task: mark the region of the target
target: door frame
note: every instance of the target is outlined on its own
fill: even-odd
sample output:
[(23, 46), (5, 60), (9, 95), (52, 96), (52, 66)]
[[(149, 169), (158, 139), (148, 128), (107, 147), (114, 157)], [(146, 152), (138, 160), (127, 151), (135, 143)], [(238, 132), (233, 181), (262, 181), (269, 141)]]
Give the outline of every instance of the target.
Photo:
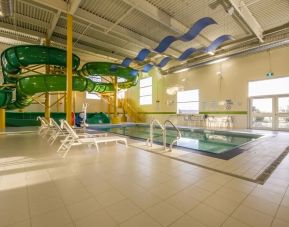
[[(281, 97), (289, 97), (289, 94), (281, 94), (279, 95), (271, 95), (257, 96), (253, 96), (248, 98), (248, 107), (249, 111), (248, 118), (248, 124), (250, 129), (260, 130), (279, 131), (289, 131), (289, 127), (288, 129), (284, 128), (278, 128), (278, 117), (282, 116), (282, 115), (282, 114), (280, 115), (278, 111), (278, 98)], [(260, 127), (256, 128), (252, 127), (252, 118), (254, 114), (253, 114), (251, 110), (252, 104), (252, 100), (255, 99), (262, 99), (264, 98), (272, 98), (272, 128)], [(283, 116), (286, 116), (286, 112), (284, 115)], [(288, 115), (289, 118), (289, 112), (287, 115)]]

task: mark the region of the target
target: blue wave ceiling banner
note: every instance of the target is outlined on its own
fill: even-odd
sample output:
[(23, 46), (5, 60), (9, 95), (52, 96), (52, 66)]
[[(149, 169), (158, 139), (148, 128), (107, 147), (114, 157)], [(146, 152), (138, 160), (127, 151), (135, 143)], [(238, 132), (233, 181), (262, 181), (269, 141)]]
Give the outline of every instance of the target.
[[(195, 23), (192, 26), (186, 33), (181, 36), (177, 37), (173, 36), (168, 36), (161, 40), (159, 44), (153, 51), (158, 53), (162, 53), (168, 49), (173, 42), (177, 41), (181, 41), (186, 42), (191, 41), (198, 36), (203, 29), (210, 25), (217, 24), (215, 20), (210, 17), (204, 17), (199, 20)], [(234, 39), (229, 35), (222, 35), (216, 39), (206, 48), (200, 49), (190, 48), (184, 51), (177, 59), (179, 61), (184, 61), (188, 59), (191, 55), (197, 52), (204, 52), (206, 53), (213, 52), (223, 43), (228, 40)], [(139, 62), (143, 62), (148, 56), (152, 51), (146, 48), (143, 48), (134, 59), (129, 58), (125, 58), (122, 63), (123, 66), (128, 67), (134, 60)], [(162, 59), (158, 64), (150, 63), (147, 64), (143, 67), (142, 72), (149, 72), (152, 68), (154, 66), (161, 68), (165, 67), (173, 58), (167, 56)]]
[(220, 45), (226, 41), (231, 40), (234, 38), (230, 35), (223, 35), (221, 36), (216, 39), (205, 49), (204, 50), (203, 52), (207, 53), (212, 52), (214, 52)]
[(196, 37), (197, 37), (200, 32), (205, 28), (210, 25), (215, 24), (217, 24), (215, 20), (209, 17), (204, 17), (199, 20), (190, 28), (188, 32), (181, 36), (180, 37), (170, 36), (165, 37), (154, 50), (155, 51), (159, 53), (163, 53), (172, 43), (178, 40), (185, 42), (191, 41), (192, 40)]

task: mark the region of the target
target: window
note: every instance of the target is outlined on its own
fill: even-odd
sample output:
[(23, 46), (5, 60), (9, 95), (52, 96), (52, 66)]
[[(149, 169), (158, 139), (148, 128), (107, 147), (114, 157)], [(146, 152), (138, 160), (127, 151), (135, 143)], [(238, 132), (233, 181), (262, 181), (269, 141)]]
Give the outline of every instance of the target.
[(194, 114), (199, 113), (199, 90), (197, 89), (195, 90), (181, 91), (177, 92), (177, 113), (180, 114)]
[(90, 93), (86, 92), (86, 99), (90, 99), (99, 100), (101, 99), (100, 95), (99, 95), (95, 93)]
[(289, 94), (289, 85), (288, 87), (289, 81), (289, 77), (285, 77), (283, 78), (269, 79), (265, 80), (249, 82), (249, 97), (255, 96), (274, 95), (285, 94)]
[(140, 105), (147, 105), (152, 104), (152, 77), (147, 77), (149, 78), (141, 79), (140, 82)]
[(117, 95), (118, 99), (124, 99), (125, 98), (126, 90), (119, 90)]
[[(95, 93), (90, 93), (86, 92), (86, 99), (90, 99), (99, 100), (101, 99), (100, 95), (99, 95)], [(101, 77), (97, 75), (94, 75), (87, 77), (94, 82), (101, 82)]]

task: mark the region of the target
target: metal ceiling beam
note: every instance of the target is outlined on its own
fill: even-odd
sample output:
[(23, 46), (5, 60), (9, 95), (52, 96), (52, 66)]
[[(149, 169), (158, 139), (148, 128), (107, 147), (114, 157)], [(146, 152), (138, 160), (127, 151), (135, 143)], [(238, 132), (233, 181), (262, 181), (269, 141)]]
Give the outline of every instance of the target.
[(231, 4), (234, 9), (236, 10), (243, 20), (254, 34), (256, 35), (260, 42), (264, 42), (263, 38), (263, 34), (264, 30), (263, 29), (256, 19), (252, 14), (246, 5), (242, 0), (228, 0)]
[[(141, 45), (144, 49), (144, 47), (149, 48), (155, 48), (158, 44), (157, 42), (150, 39), (142, 35), (132, 31), (119, 25), (116, 25), (112, 31), (109, 34), (118, 35), (114, 37), (116, 37), (120, 36), (132, 42)], [(76, 11), (75, 17), (79, 18), (79, 19), (92, 24), (103, 29), (104, 29), (103, 34), (107, 28), (112, 26), (114, 24), (113, 23), (107, 20), (89, 12), (80, 8)], [(179, 56), (181, 52), (170, 48), (165, 52), (168, 54), (177, 57)]]
[[(74, 38), (88, 43), (109, 49), (116, 53), (119, 53), (124, 56), (134, 57), (137, 53), (133, 51), (128, 50), (112, 44), (95, 39), (97, 38), (90, 37), (84, 34), (78, 33), (74, 31)], [(66, 35), (66, 30), (65, 28), (57, 27), (55, 28), (55, 32), (64, 35)]]
[[(146, 37), (133, 31), (118, 25), (114, 25), (114, 23), (98, 16), (80, 8), (78, 8), (74, 15), (74, 17), (86, 22), (94, 25), (103, 29), (103, 33), (112, 26), (114, 26), (113, 30), (106, 34), (109, 35), (113, 35), (115, 38), (124, 39), (140, 46), (140, 48), (155, 48), (158, 44), (157, 42)], [(63, 1), (40, 0), (32, 0), (47, 7), (66, 13), (67, 11), (67, 4)], [(182, 53), (179, 51), (169, 48), (166, 52), (166, 54), (177, 57)]]
[(45, 0), (32, 0), (35, 2), (46, 6), (47, 7), (52, 8), (59, 11), (64, 12), (66, 13), (67, 11), (67, 3), (65, 1), (61, 1), (57, 0), (59, 1)]
[(115, 21), (113, 25), (106, 30), (105, 33), (108, 33), (117, 25), (128, 15), (133, 11), (135, 7), (133, 5), (130, 9), (125, 12), (122, 16), (117, 19), (117, 21)]
[(40, 43), (40, 39), (31, 39), (27, 37), (20, 35), (15, 35), (17, 34), (10, 32), (12, 33), (1, 32), (0, 30), (0, 37), (2, 37), (15, 40), (20, 41), (25, 43), (34, 44), (38, 44)]
[(51, 21), (47, 30), (47, 38), (50, 39), (56, 27), (56, 26), (61, 14), (61, 11), (56, 11), (58, 12), (54, 15), (52, 20)]
[[(135, 8), (151, 18), (155, 20), (170, 29), (178, 33), (179, 34), (183, 34), (188, 31), (189, 28), (185, 26), (185, 25), (158, 8), (150, 3), (146, 1), (132, 0), (121, 0), (131, 6), (135, 6)], [(204, 46), (208, 46), (211, 43), (210, 40), (200, 35), (194, 39), (200, 44)]]
[[(77, 42), (76, 47), (74, 47), (74, 50), (77, 51), (81, 52), (82, 51), (93, 54), (101, 55), (110, 57), (115, 59), (122, 60), (123, 58), (124, 57), (117, 54), (101, 50), (97, 49), (96, 48), (85, 45), (78, 43)], [(64, 48), (66, 47), (66, 40), (61, 38), (56, 37), (52, 37), (52, 41), (58, 44)]]
[(81, 2), (81, 0), (71, 0), (70, 2), (69, 0), (68, 9), (68, 13), (72, 15), (74, 15), (77, 10), (78, 9)]
[(28, 23), (32, 25), (35, 25), (42, 28), (46, 28), (47, 27), (49, 23), (27, 16), (17, 13), (15, 14), (16, 20), (21, 21)]
[(40, 32), (35, 31), (28, 29), (17, 26), (13, 26), (10, 24), (4, 22), (0, 22), (0, 27), (9, 30), (18, 32), (34, 36), (41, 38), (45, 38), (45, 34)]

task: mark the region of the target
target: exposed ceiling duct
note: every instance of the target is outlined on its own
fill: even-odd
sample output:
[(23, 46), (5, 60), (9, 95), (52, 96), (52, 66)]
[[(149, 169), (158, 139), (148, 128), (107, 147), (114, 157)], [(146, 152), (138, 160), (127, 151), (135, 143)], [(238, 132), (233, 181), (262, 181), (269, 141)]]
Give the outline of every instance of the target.
[(0, 18), (9, 17), (13, 15), (14, 11), (14, 7), (13, 0), (0, 0)]

